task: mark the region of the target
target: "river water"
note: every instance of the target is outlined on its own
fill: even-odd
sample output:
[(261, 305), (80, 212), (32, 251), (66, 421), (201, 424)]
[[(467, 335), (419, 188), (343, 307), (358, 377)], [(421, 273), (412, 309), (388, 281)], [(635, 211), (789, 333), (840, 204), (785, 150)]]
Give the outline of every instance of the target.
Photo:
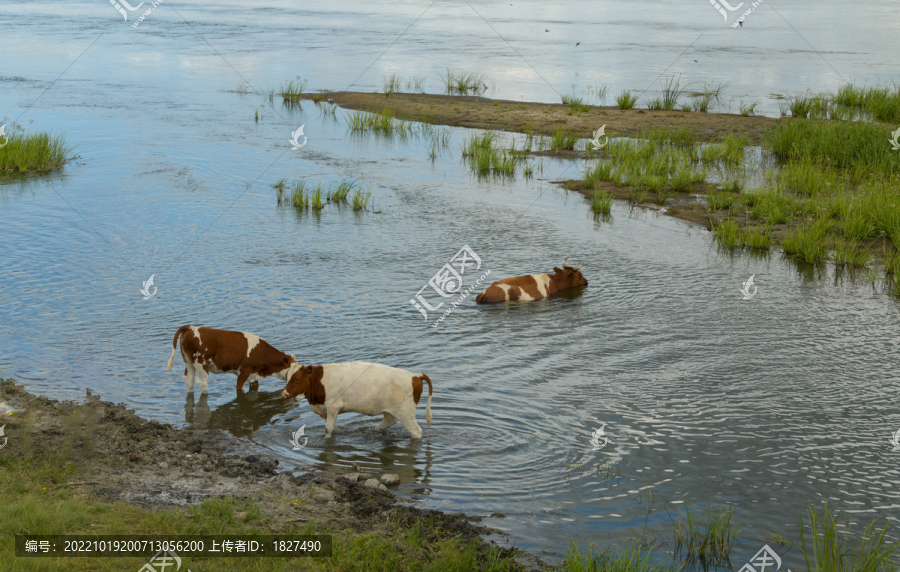
[[(836, 88), (843, 79), (897, 79), (896, 2), (762, 5), (733, 30), (707, 2), (492, 3), (313, 3), (163, 2), (133, 28), (150, 3), (123, 19), (110, 4), (95, 3), (7, 2), (0, 28), (2, 114), (29, 128), (65, 133), (79, 157), (60, 173), (0, 186), (2, 273), (0, 277), (0, 374), (24, 381), (30, 390), (60, 399), (81, 399), (86, 388), (159, 421), (193, 428), (278, 457), (284, 466), (345, 473), (355, 461), (366, 471), (399, 473), (406, 498), (422, 506), (494, 517), (483, 522), (509, 532), (519, 546), (558, 556), (572, 539), (610, 544), (657, 530), (672, 551), (672, 520), (684, 517), (684, 507), (732, 507), (743, 526), (734, 562), (751, 557), (773, 531), (792, 537), (808, 504), (847, 511), (858, 523), (892, 515), (900, 505), (897, 460), (889, 439), (900, 427), (896, 301), (837, 275), (797, 269), (779, 258), (721, 254), (706, 231), (656, 213), (616, 203), (610, 220), (592, 218), (585, 200), (548, 182), (580, 173), (580, 162), (546, 160), (534, 179), (476, 179), (460, 161), (458, 148), (471, 131), (455, 128), (449, 150), (431, 162), (423, 138), (349, 137), (342, 110), (332, 120), (307, 101), (295, 109), (233, 92), (244, 78), (257, 87), (300, 76), (310, 79), (310, 89), (380, 90), (382, 74), (427, 75), (426, 91), (437, 92), (444, 67), (482, 71), (494, 82), (494, 97), (557, 102), (559, 93), (605, 84), (614, 92), (652, 88), (661, 74), (682, 73), (684, 82), (728, 82), (732, 101), (760, 99), (764, 113), (778, 114), (772, 94)], [(324, 422), (305, 405), (280, 399), (277, 379), (262, 380), (261, 390), (235, 398), (233, 375), (211, 376), (209, 397), (186, 401), (178, 357), (171, 373), (165, 371), (173, 333), (186, 323), (255, 333), (305, 363), (372, 361), (427, 373), (434, 382), (433, 424), (415, 444), (399, 424), (384, 433), (374, 431), (379, 419), (345, 414), (330, 442), (324, 439)], [(481, 262), (462, 276), (464, 290), (490, 269), (492, 279), (547, 271), (563, 262), (582, 264), (588, 288), (540, 303), (477, 307), (471, 296), (434, 328), (434, 321), (451, 300), (424, 289), (425, 300), (446, 305), (424, 318), (409, 301), (466, 245)], [(329, 206), (319, 214), (278, 207), (271, 186), (280, 178), (330, 182), (352, 176), (370, 186), (378, 213)], [(293, 452), (289, 435), (303, 425), (309, 443)], [(308, 142), (295, 151), (287, 139), (301, 124)], [(153, 274), (158, 294), (145, 301), (138, 289)], [(738, 290), (751, 274), (759, 291), (747, 301)]]

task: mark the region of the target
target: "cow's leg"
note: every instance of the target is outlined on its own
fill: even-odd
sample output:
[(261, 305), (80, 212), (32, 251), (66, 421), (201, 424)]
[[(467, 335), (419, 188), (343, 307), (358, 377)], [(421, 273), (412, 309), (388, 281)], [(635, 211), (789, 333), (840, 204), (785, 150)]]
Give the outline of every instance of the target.
[(241, 369), (237, 379), (236, 390), (239, 394), (243, 391), (243, 387), (245, 383), (248, 379), (254, 373), (248, 369)]
[(326, 409), (327, 414), (326, 421), (326, 438), (331, 437), (335, 427), (337, 417), (340, 411), (340, 406)]
[(382, 421), (377, 428), (379, 430), (384, 430), (394, 425), (397, 421), (396, 417), (394, 417), (390, 412), (385, 412), (384, 416)]
[(415, 403), (410, 399), (408, 403), (412, 404), (412, 407), (403, 407), (398, 411), (395, 412), (397, 417), (410, 434), (413, 439), (421, 439), (423, 434), (421, 429), (415, 419)]
[(253, 390), (258, 390), (259, 384), (259, 377), (258, 373), (252, 373), (248, 379), (250, 383), (250, 389)]
[(208, 366), (200, 363), (195, 363), (195, 368), (197, 372), (197, 383), (200, 390), (201, 394), (208, 394), (208, 381), (209, 373)]
[(184, 381), (186, 388), (188, 394), (192, 394), (194, 390), (194, 379), (196, 374), (196, 370), (194, 364), (185, 356), (183, 356), (184, 360), (185, 368), (184, 377)]

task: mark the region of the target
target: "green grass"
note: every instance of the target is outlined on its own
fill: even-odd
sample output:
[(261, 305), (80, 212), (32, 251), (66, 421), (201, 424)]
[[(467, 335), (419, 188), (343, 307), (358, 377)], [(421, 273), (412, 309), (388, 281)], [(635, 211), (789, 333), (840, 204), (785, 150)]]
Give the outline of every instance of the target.
[(365, 189), (357, 187), (354, 191), (352, 198), (353, 210), (358, 211), (366, 209), (369, 204), (371, 197), (371, 192)]
[(871, 259), (871, 254), (861, 249), (857, 241), (853, 239), (847, 240), (841, 238), (837, 238), (834, 243), (833, 256), (833, 261), (837, 267), (865, 268), (868, 263)]
[(598, 181), (611, 181), (611, 174), (613, 167), (612, 161), (599, 161), (585, 170), (583, 175), (585, 186), (594, 187)]
[(392, 93), (399, 91), (401, 87), (402, 82), (401, 77), (394, 73), (383, 76), (383, 91), (388, 98)]
[(426, 80), (426, 76), (411, 76), (404, 81), (404, 86), (407, 91), (412, 91), (418, 93), (424, 93), (424, 84)]
[(576, 134), (563, 130), (562, 126), (558, 126), (555, 132), (551, 135), (550, 144), (550, 148), (555, 151), (564, 150), (573, 150), (575, 145), (579, 138)]
[(361, 187), (358, 181), (351, 179), (343, 179), (336, 183), (333, 189), (328, 196), (328, 201), (336, 203), (346, 203), (349, 193)]
[(623, 90), (619, 95), (615, 97), (616, 103), (620, 109), (632, 109), (637, 101), (637, 97), (633, 95), (627, 90)]
[(569, 106), (570, 114), (575, 113), (580, 114), (591, 110), (592, 106), (585, 103), (583, 98), (577, 97), (574, 95), (562, 95), (561, 98), (563, 104)]
[(741, 247), (744, 243), (742, 230), (735, 221), (730, 219), (714, 225), (712, 230), (719, 246), (729, 249), (733, 249)]
[(290, 80), (283, 83), (280, 89), (280, 94), (285, 102), (296, 102), (302, 98), (304, 92), (307, 87), (309, 82), (298, 77), (296, 80)]
[(596, 213), (609, 214), (611, 211), (611, 207), (613, 199), (611, 194), (595, 187), (591, 202), (591, 210)]
[(782, 243), (782, 248), (786, 257), (811, 264), (819, 264), (825, 261), (828, 253), (827, 243), (827, 236), (834, 224), (831, 220), (821, 218), (813, 222), (805, 224), (791, 230)]
[(688, 565), (700, 564), (704, 569), (708, 567), (721, 567), (730, 564), (730, 554), (736, 541), (740, 526), (733, 522), (733, 509), (708, 508), (698, 515), (691, 510), (690, 506), (685, 505), (686, 514), (684, 519), (674, 524), (675, 556), (682, 556)]
[(669, 564), (657, 561), (649, 552), (643, 552), (639, 549), (625, 551), (617, 553), (607, 549), (595, 552), (593, 546), (589, 546), (586, 551), (573, 542), (567, 552), (559, 568), (561, 572), (676, 572), (680, 569)]
[(53, 135), (48, 132), (27, 132), (16, 123), (6, 125), (9, 129), (5, 134), (7, 142), (0, 150), (0, 177), (26, 175), (34, 173), (46, 173), (60, 168), (72, 158), (71, 154), (73, 147), (69, 145), (63, 135)]
[(662, 98), (657, 97), (649, 100), (647, 105), (649, 110), (664, 110), (664, 103)]
[(812, 110), (812, 105), (811, 98), (801, 95), (788, 96), (788, 106), (790, 110), (792, 118), (807, 118)]
[(443, 82), (447, 93), (461, 95), (479, 95), (487, 90), (486, 75), (477, 73), (470, 71), (464, 71), (456, 72), (447, 68), (446, 75), (440, 76)]
[(695, 111), (700, 112), (707, 113), (712, 99), (710, 96), (697, 96), (692, 98), (692, 106)]
[(684, 95), (685, 91), (680, 85), (680, 73), (677, 80), (676, 80), (674, 75), (667, 80), (662, 90), (662, 109), (667, 110), (673, 110), (677, 108), (679, 104), (679, 99)]
[(726, 193), (721, 193), (710, 191), (706, 196), (709, 211), (729, 210), (737, 203), (736, 199), (732, 194)]
[(800, 544), (790, 542), (792, 546), (800, 548), (804, 556), (806, 568), (809, 572), (893, 572), (897, 566), (893, 555), (900, 546), (886, 539), (888, 523), (878, 530), (875, 519), (859, 535), (854, 535), (849, 518), (844, 523), (840, 523), (841, 513), (833, 517), (825, 503), (822, 515), (810, 506), (808, 510), (808, 522), (805, 528), (802, 515), (799, 522)]
[(754, 115), (755, 111), (758, 106), (760, 102), (757, 100), (752, 102), (746, 103), (742, 101), (739, 106), (740, 110), (740, 114), (745, 117)]

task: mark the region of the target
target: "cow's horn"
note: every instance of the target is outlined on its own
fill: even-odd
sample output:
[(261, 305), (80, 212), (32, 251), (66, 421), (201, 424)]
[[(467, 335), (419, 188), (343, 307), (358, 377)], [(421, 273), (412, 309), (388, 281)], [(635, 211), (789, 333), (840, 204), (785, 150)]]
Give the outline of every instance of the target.
[(577, 271), (584, 266), (584, 263), (583, 263), (578, 267), (573, 270)]
[(565, 263), (568, 257), (566, 257), (563, 262), (562, 267), (565, 268)]

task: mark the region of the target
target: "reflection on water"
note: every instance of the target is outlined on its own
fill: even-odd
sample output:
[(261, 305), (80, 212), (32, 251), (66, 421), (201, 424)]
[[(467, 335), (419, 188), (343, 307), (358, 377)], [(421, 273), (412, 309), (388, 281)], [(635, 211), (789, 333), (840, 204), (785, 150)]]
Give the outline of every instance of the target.
[(281, 397), (281, 390), (266, 392), (251, 390), (245, 393), (238, 392), (234, 400), (219, 406), (211, 412), (208, 402), (208, 394), (202, 394), (195, 405), (194, 394), (187, 394), (185, 404), (185, 422), (195, 429), (208, 430), (218, 429), (227, 431), (236, 437), (246, 437), (251, 436), (264, 426), (268, 425), (274, 417), (281, 415), (294, 408), (295, 404)]

